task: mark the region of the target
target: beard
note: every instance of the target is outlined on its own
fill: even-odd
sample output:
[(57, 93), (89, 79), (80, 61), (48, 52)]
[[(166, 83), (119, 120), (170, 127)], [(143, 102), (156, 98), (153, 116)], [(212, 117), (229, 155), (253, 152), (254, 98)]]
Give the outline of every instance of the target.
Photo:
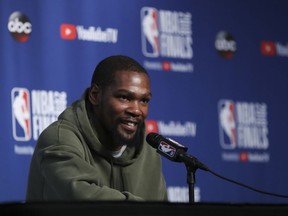
[(138, 145), (143, 141), (144, 135), (143, 130), (144, 126), (144, 122), (139, 123), (139, 124), (135, 133), (131, 138), (131, 136), (127, 136), (127, 134), (123, 134), (125, 133), (118, 130), (116, 129), (118, 128), (114, 128), (112, 134), (113, 139), (114, 143), (115, 146), (119, 146), (126, 145), (129, 147), (137, 146)]

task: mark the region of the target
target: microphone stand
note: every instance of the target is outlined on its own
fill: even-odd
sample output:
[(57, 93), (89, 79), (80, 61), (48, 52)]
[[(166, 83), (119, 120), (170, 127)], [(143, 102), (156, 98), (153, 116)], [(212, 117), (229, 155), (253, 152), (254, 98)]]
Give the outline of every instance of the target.
[(208, 171), (209, 170), (207, 166), (203, 164), (196, 158), (187, 154), (186, 153), (186, 152), (179, 151), (178, 153), (178, 157), (179, 161), (183, 161), (186, 166), (187, 174), (187, 182), (189, 189), (189, 203), (193, 203), (195, 202), (194, 195), (195, 174), (195, 173), (198, 168)]
[(189, 203), (193, 203), (195, 202), (194, 193), (195, 176), (195, 173), (197, 168), (194, 167), (189, 165), (190, 164), (185, 163), (187, 172), (187, 182), (189, 190)]

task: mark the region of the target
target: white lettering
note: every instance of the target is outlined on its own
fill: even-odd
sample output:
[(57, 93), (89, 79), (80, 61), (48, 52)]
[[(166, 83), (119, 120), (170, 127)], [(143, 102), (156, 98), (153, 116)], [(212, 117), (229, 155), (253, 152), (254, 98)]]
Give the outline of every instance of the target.
[(223, 154), (222, 152), (222, 159), (226, 161), (239, 161), (239, 154), (237, 153), (228, 153), (224, 152)]
[(156, 62), (144, 61), (144, 67), (151, 70), (162, 70), (162, 66), (160, 62)]
[(238, 147), (244, 149), (244, 148), (251, 149), (268, 149), (269, 145), (268, 134), (267, 109), (267, 105), (263, 103), (248, 103), (240, 102), (236, 104), (237, 128), (237, 139)]
[(22, 23), (24, 22), (19, 21), (19, 18), (14, 19), (16, 20), (12, 20), (8, 22), (8, 30), (13, 33), (21, 33), (30, 34), (32, 31), (32, 24), (28, 22)]
[(159, 10), (159, 26), (160, 34), (159, 38), (160, 48), (160, 52), (162, 57), (189, 59), (193, 58), (193, 54), (192, 43), (193, 43), (192, 36), (192, 15), (189, 13), (170, 11)]
[[(180, 202), (184, 203), (189, 202), (189, 189), (186, 187), (173, 186), (169, 186), (167, 189), (168, 199), (171, 202)], [(200, 189), (199, 187), (195, 187), (194, 190), (194, 196), (195, 202), (199, 202), (200, 200)]]
[(194, 69), (193, 65), (189, 63), (185, 64), (181, 63), (171, 63), (171, 69), (172, 71), (187, 72), (193, 72)]
[(283, 45), (279, 43), (276, 43), (276, 49), (277, 53), (279, 56), (288, 57), (288, 45)]
[(32, 96), (32, 113), (35, 115), (54, 115), (58, 116), (66, 107), (67, 103), (67, 96), (66, 92), (49, 91), (41, 90), (32, 90), (31, 94)]
[(66, 92), (51, 91), (39, 90), (32, 90), (31, 94), (32, 96), (32, 108), (33, 136), (33, 140), (37, 140), (40, 134), (48, 125), (57, 120), (58, 117), (61, 112), (66, 108), (67, 104), (67, 96)]
[(14, 150), (15, 154), (24, 155), (32, 155), (34, 151), (34, 148), (31, 146), (22, 146), (14, 145)]
[(218, 51), (230, 51), (235, 52), (237, 48), (236, 47), (236, 42), (234, 41), (230, 41), (223, 39), (219, 39), (215, 41), (215, 46)]
[(270, 160), (270, 155), (267, 153), (249, 153), (248, 156), (248, 160), (252, 162), (269, 162)]
[(164, 135), (177, 136), (192, 136), (192, 137), (196, 136), (196, 123), (191, 122), (187, 122), (183, 124), (182, 124), (179, 122), (174, 122), (172, 121), (167, 124), (161, 121), (159, 121), (158, 124), (159, 132)]
[(237, 138), (238, 143), (238, 147), (241, 148), (254, 149), (252, 148), (259, 149), (266, 149), (269, 147), (268, 134), (268, 129), (265, 127), (244, 127), (240, 126), (237, 128), (238, 140)]
[(98, 42), (116, 43), (118, 39), (118, 29), (108, 28), (107, 29), (102, 31), (103, 30), (99, 27), (95, 28), (96, 27), (91, 26), (87, 29), (86, 29), (82, 26), (77, 26), (77, 31), (78, 39), (81, 40), (91, 41)]
[(190, 37), (175, 35), (177, 36), (172, 35), (168, 35), (162, 34), (160, 37), (161, 45), (160, 43), (161, 49), (161, 55), (164, 57), (183, 58), (185, 59), (185, 58), (189, 59), (193, 57), (193, 53), (191, 45), (192, 45), (192, 38)]
[(237, 119), (238, 123), (243, 125), (246, 124), (251, 124), (255, 122), (255, 114), (254, 105), (251, 103), (238, 103), (236, 104), (237, 114)]
[(36, 140), (37, 140), (40, 134), (46, 127), (52, 123), (57, 120), (57, 116), (52, 115), (48, 116), (33, 115), (33, 139)]

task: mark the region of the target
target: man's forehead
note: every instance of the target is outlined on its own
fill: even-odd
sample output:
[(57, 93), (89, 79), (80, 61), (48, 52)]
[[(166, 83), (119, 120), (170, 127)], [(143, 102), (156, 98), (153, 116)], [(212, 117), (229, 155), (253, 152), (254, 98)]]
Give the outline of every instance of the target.
[(136, 85), (141, 85), (139, 84), (148, 83), (149, 85), (149, 79), (147, 74), (141, 72), (129, 71), (119, 71), (115, 73), (114, 80), (114, 84), (125, 84), (132, 83)]

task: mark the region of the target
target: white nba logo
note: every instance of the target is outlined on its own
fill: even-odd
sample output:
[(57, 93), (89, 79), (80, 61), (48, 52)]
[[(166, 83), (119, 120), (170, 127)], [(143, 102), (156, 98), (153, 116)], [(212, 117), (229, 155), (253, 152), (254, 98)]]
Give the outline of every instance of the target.
[(159, 38), (158, 17), (158, 13), (157, 9), (149, 7), (143, 7), (141, 10), (141, 14), (142, 34), (142, 50), (143, 54), (147, 57), (158, 57), (160, 52), (159, 42)]
[(235, 110), (235, 105), (233, 101), (227, 100), (221, 100), (218, 105), (219, 113), (219, 124), (220, 132), (219, 130), (220, 136), (220, 142), (222, 147), (226, 149), (235, 149), (236, 147), (236, 129)]
[(25, 88), (17, 88), (17, 87), (12, 89), (11, 96), (12, 114), (13, 136), (16, 141), (29, 141), (31, 138), (31, 128), (30, 107), (30, 96), (29, 91)]

